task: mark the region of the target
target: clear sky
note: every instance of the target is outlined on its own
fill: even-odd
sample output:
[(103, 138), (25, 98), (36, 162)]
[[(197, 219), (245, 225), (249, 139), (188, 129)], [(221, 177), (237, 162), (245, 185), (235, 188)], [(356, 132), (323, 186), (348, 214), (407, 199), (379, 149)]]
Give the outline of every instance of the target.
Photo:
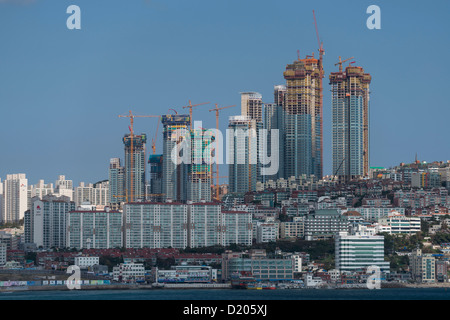
[[(75, 181), (95, 182), (107, 178), (109, 158), (123, 156), (122, 136), (128, 131), (128, 121), (117, 116), (132, 110), (137, 114), (164, 114), (172, 107), (181, 114), (189, 99), (195, 103), (210, 102), (225, 106), (237, 104), (221, 113), (221, 129), (226, 130), (228, 116), (240, 113), (240, 92), (255, 91), (262, 93), (264, 102), (273, 102), (273, 86), (285, 83), (283, 72), (286, 66), (297, 58), (297, 49), (303, 56), (318, 50), (312, 11), (316, 11), (320, 36), (325, 47), (324, 112), (324, 172), (331, 175), (331, 101), (328, 77), (339, 57), (355, 57), (356, 64), (372, 74), (370, 165), (387, 167), (414, 160), (415, 152), (422, 161), (450, 160), (448, 125), (450, 114), (448, 95), (450, 67), (450, 4), (449, 0), (411, 1), (348, 0), (344, 1), (256, 0), (169, 0), (96, 1), (87, 0), (0, 0), (0, 178), (5, 178), (8, 173), (26, 173), (30, 183), (36, 183), (40, 178), (52, 183), (60, 173)], [(73, 3), (81, 8), (81, 30), (68, 30), (66, 8)], [(381, 8), (381, 30), (368, 30), (366, 8), (373, 3)], [(194, 110), (194, 119), (202, 120), (205, 128), (215, 127), (215, 116), (208, 111), (212, 104)], [(154, 137), (157, 119), (136, 119), (135, 130)], [(162, 136), (159, 132), (157, 148), (160, 153)]]

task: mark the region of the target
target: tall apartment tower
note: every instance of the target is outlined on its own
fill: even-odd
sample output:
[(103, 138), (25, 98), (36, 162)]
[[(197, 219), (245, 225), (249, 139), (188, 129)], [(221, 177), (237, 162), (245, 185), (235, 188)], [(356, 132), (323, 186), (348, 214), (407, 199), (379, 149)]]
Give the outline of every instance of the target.
[(28, 181), (25, 174), (12, 174), (7, 176), (3, 183), (3, 191), (2, 218), (3, 223), (17, 222), (23, 218), (25, 213), (28, 209)]
[[(162, 192), (164, 200), (181, 201), (187, 201), (188, 164), (181, 163), (183, 164), (178, 164), (172, 160), (172, 152), (182, 137), (176, 135), (176, 130), (179, 129), (189, 133), (190, 121), (190, 115), (180, 115), (164, 115), (160, 118), (163, 125), (163, 146), (162, 173), (163, 177), (162, 184)], [(180, 149), (180, 156), (183, 156), (181, 151)]]
[(337, 176), (338, 182), (345, 183), (351, 180), (368, 176), (369, 170), (369, 86), (371, 82), (371, 75), (364, 72), (363, 68), (355, 66), (349, 66), (343, 71), (331, 73), (329, 78), (331, 86), (332, 96), (332, 146), (333, 174)]
[(229, 182), (228, 191), (232, 193), (244, 193), (256, 190), (256, 185), (258, 173), (257, 154), (258, 148), (257, 146), (256, 121), (246, 116), (242, 115), (240, 116), (233, 116), (229, 118), (229, 134), (226, 136), (230, 136), (227, 142), (228, 156), (227, 162), (229, 165)]
[(109, 203), (112, 205), (118, 205), (123, 202), (125, 202), (125, 194), (124, 189), (125, 185), (124, 182), (125, 172), (125, 168), (121, 164), (120, 158), (113, 158), (110, 160), (109, 171)]
[(59, 177), (58, 175), (58, 180), (55, 181), (55, 189), (54, 191), (55, 195), (64, 196), (69, 197), (72, 202), (74, 198), (73, 180), (67, 180), (65, 176), (64, 175), (60, 175)]
[(284, 125), (283, 110), (284, 102), (286, 91), (286, 86), (282, 85), (275, 85), (274, 88), (274, 104), (264, 104), (264, 129), (268, 130), (269, 135), (267, 141), (267, 146), (268, 150), (272, 149), (271, 137), (272, 131), (276, 129), (279, 130), (278, 153), (279, 165), (279, 169), (277, 174), (269, 176), (263, 176), (263, 181), (267, 181), (271, 180), (275, 181), (280, 178), (284, 178)]
[(322, 126), (323, 120), (322, 116), (323, 112), (323, 88), (322, 84), (323, 72), (323, 67), (321, 59), (316, 59), (308, 56), (304, 59), (299, 59), (291, 64), (287, 65), (284, 77), (286, 80), (286, 91), (284, 97), (284, 136), (285, 140), (284, 161), (284, 165), (285, 179), (293, 176), (298, 177), (303, 174), (310, 175), (314, 175), (320, 180), (323, 175), (323, 131)]
[[(123, 141), (125, 148), (125, 196), (126, 202), (133, 202), (145, 200), (146, 188), (145, 174), (146, 164), (146, 150), (145, 148), (147, 140), (146, 134), (136, 135), (135, 134), (132, 139), (130, 133), (124, 136)], [(133, 138), (133, 151), (132, 148), (132, 140)], [(131, 157), (132, 153), (134, 157)]]
[(205, 151), (214, 140), (214, 137), (212, 133), (202, 128), (195, 128), (191, 132), (191, 163), (188, 170), (188, 177), (187, 200), (194, 202), (207, 201), (207, 202), (211, 201), (212, 193), (211, 194), (212, 176), (211, 153)]

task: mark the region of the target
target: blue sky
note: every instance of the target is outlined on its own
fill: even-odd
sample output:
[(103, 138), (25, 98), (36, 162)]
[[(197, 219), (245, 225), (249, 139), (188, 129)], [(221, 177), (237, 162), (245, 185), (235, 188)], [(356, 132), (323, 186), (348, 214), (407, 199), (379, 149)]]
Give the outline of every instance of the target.
[[(273, 85), (284, 84), (283, 73), (286, 65), (296, 59), (298, 49), (302, 56), (316, 52), (318, 48), (312, 13), (315, 9), (320, 35), (325, 47), (324, 112), (324, 172), (331, 175), (331, 106), (328, 76), (340, 56), (346, 58), (354, 56), (356, 63), (372, 74), (370, 166), (391, 166), (414, 160), (416, 151), (421, 161), (450, 160), (447, 125), (450, 114), (448, 95), (450, 67), (449, 22), (450, 2), (445, 0), (421, 1), (383, 1), (349, 0), (345, 1), (237, 0), (135, 0), (131, 1), (53, 0), (0, 0), (0, 148), (0, 177), (4, 179), (7, 173), (26, 173), (31, 184), (42, 178), (52, 183), (60, 173), (75, 181), (95, 182), (107, 178), (110, 157), (123, 157), (122, 135), (127, 133), (128, 121), (117, 116), (132, 110), (137, 114), (163, 114), (173, 107), (181, 114), (189, 99), (196, 103), (209, 101), (224, 106), (240, 104), (240, 92), (256, 91), (261, 93), (265, 102), (273, 102)], [(81, 8), (81, 30), (67, 30), (67, 7), (73, 3)], [(368, 30), (366, 8), (373, 3), (381, 8), (381, 30)], [(215, 127), (214, 114), (207, 111), (212, 104), (194, 110), (194, 119), (203, 121), (205, 127)], [(154, 136), (156, 127), (156, 119), (136, 119), (135, 131)], [(221, 130), (226, 128), (228, 116), (239, 114), (240, 107), (226, 109), (221, 116)], [(160, 153), (162, 136), (159, 132), (157, 148)]]

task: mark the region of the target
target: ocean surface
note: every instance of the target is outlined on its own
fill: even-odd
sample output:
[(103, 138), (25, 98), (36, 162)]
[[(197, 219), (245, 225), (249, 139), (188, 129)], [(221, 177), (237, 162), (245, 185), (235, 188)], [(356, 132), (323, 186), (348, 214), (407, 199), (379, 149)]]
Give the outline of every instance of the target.
[(274, 290), (242, 290), (220, 289), (189, 289), (181, 290), (177, 289), (173, 290), (169, 289), (155, 290), (100, 290), (96, 291), (92, 290), (82, 291), (77, 290), (69, 291), (38, 291), (4, 292), (0, 292), (0, 300), (239, 300), (256, 300), (260, 301), (269, 300), (450, 300), (450, 289), (442, 288), (428, 288), (424, 289), (408, 288), (400, 288), (392, 289), (387, 289), (374, 290), (362, 289), (350, 289), (340, 290), (326, 289), (322, 290), (318, 289)]

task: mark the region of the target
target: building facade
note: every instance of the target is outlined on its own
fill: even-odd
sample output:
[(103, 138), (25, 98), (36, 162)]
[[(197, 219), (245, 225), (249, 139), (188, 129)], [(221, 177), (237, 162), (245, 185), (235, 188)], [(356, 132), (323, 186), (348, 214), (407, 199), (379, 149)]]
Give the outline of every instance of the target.
[(353, 179), (357, 179), (368, 176), (369, 170), (369, 86), (371, 82), (371, 75), (364, 72), (363, 68), (350, 66), (345, 69), (345, 72), (335, 72), (330, 74), (330, 80), (332, 96), (332, 143), (333, 175), (336, 175), (338, 182), (346, 183)]
[(286, 80), (286, 92), (284, 98), (284, 133), (284, 176), (287, 178), (292, 176), (297, 177), (303, 174), (310, 175), (314, 175), (321, 180), (323, 173), (323, 137), (322, 118), (323, 90), (322, 86), (323, 68), (321, 60), (307, 57), (306, 59), (299, 59), (287, 65), (284, 77)]
[(384, 260), (384, 236), (363, 236), (358, 234), (350, 235), (348, 233), (342, 232), (335, 238), (335, 259), (336, 269), (342, 272), (356, 272), (365, 270), (369, 267), (374, 266), (378, 267), (383, 272), (389, 272), (390, 268), (390, 263)]
[(105, 211), (86, 211), (82, 210), (72, 211), (68, 212), (67, 225), (67, 248), (75, 248), (79, 250), (86, 249), (102, 249), (123, 248), (123, 217), (121, 213), (117, 211), (112, 211), (107, 208)]

